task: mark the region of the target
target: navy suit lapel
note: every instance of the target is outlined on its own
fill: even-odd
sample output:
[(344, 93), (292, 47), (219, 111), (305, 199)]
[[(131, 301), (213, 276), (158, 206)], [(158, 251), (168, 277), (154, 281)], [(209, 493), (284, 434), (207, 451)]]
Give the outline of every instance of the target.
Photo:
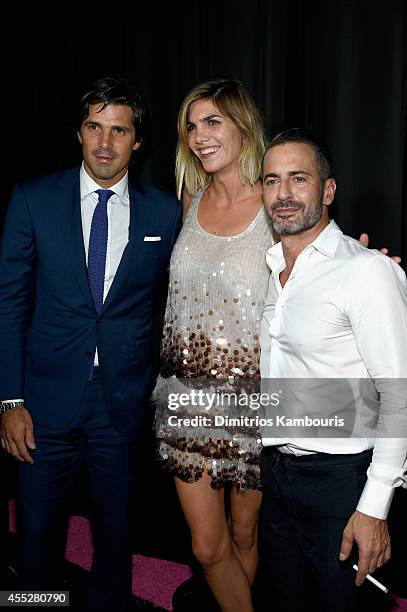
[(143, 241), (146, 227), (148, 227), (151, 214), (151, 208), (143, 194), (144, 192), (141, 186), (136, 189), (129, 183), (130, 216), (129, 233), (129, 241), (125, 248), (119, 265), (109, 291), (107, 295), (102, 308), (102, 312), (107, 308), (116, 296), (126, 279), (131, 267), (137, 256), (137, 245)]
[(65, 242), (68, 255), (81, 290), (87, 300), (94, 310), (93, 299), (90, 290), (88, 279), (85, 250), (83, 239), (82, 223), (80, 201), (81, 203), (80, 193), (79, 168), (66, 172), (59, 185), (63, 193), (63, 197), (60, 198), (60, 214)]

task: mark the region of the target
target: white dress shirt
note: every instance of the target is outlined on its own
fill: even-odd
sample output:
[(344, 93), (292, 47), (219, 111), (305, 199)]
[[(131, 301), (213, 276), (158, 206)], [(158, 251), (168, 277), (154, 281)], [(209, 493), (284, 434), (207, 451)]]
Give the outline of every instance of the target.
[[(124, 177), (109, 189), (115, 193), (107, 201), (108, 232), (103, 300), (105, 300), (112, 283), (128, 241), (128, 237), (130, 217), (130, 206), (128, 188), (128, 173)], [(81, 212), (83, 236), (86, 258), (88, 262), (88, 255), (90, 232), (93, 214), (98, 202), (98, 195), (95, 191), (102, 188), (87, 174), (82, 163), (80, 174)], [(98, 365), (98, 355), (96, 350), (94, 365)]]
[[(407, 378), (407, 298), (406, 275), (397, 264), (377, 251), (366, 249), (357, 241), (343, 234), (333, 220), (312, 243), (301, 252), (284, 287), (280, 283), (279, 276), (286, 266), (281, 242), (269, 249), (266, 258), (271, 274), (261, 325), (261, 360), (260, 365), (262, 378), (316, 378), (370, 379), (369, 384), (373, 381), (380, 399), (377, 403), (381, 421), (397, 425), (397, 435), (404, 437), (300, 438), (279, 438), (263, 437), (263, 445), (283, 445), (283, 449), (299, 454), (306, 452), (343, 453), (358, 453), (373, 447), (373, 459), (368, 471), (368, 478), (357, 507), (361, 513), (386, 519), (395, 487), (405, 482), (407, 446), (407, 398), (405, 382)], [(395, 385), (388, 383), (391, 378), (399, 379)]]

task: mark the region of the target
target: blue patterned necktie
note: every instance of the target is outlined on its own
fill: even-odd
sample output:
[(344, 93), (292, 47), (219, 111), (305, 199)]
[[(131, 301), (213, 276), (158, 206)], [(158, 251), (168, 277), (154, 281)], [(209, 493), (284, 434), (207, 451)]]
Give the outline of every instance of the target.
[(99, 199), (93, 214), (89, 240), (88, 257), (88, 273), (89, 283), (95, 306), (98, 315), (100, 312), (103, 304), (104, 286), (107, 244), (108, 232), (107, 203), (114, 192), (107, 189), (100, 189), (95, 192), (99, 195)]

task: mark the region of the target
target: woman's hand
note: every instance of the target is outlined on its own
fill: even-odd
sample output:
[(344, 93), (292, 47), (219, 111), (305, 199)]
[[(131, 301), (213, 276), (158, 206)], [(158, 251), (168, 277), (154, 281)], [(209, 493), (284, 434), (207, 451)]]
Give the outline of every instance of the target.
[[(368, 249), (369, 243), (369, 237), (367, 233), (362, 233), (359, 238), (359, 242)], [(398, 256), (391, 256), (391, 260), (392, 258), (396, 263), (400, 264), (401, 260), (402, 259)], [(380, 252), (388, 256), (388, 249), (384, 247), (380, 249)]]

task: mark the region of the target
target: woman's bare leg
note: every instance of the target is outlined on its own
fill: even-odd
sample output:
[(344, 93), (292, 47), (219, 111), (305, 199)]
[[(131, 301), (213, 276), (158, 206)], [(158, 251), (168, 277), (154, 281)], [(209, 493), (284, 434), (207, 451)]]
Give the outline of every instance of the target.
[(178, 496), (186, 519), (191, 531), (193, 552), (203, 569), (207, 581), (219, 605), (223, 612), (253, 612), (250, 583), (244, 570), (234, 551), (224, 509), (224, 490), (213, 490), (210, 485), (211, 477), (205, 472), (203, 477), (195, 483), (186, 483), (177, 478), (175, 479)]
[(232, 543), (234, 551), (244, 569), (250, 583), (252, 586), (256, 573), (258, 564), (257, 537), (258, 517), (262, 494), (259, 490), (249, 490), (246, 494), (239, 493), (234, 486), (231, 493), (231, 527)]

